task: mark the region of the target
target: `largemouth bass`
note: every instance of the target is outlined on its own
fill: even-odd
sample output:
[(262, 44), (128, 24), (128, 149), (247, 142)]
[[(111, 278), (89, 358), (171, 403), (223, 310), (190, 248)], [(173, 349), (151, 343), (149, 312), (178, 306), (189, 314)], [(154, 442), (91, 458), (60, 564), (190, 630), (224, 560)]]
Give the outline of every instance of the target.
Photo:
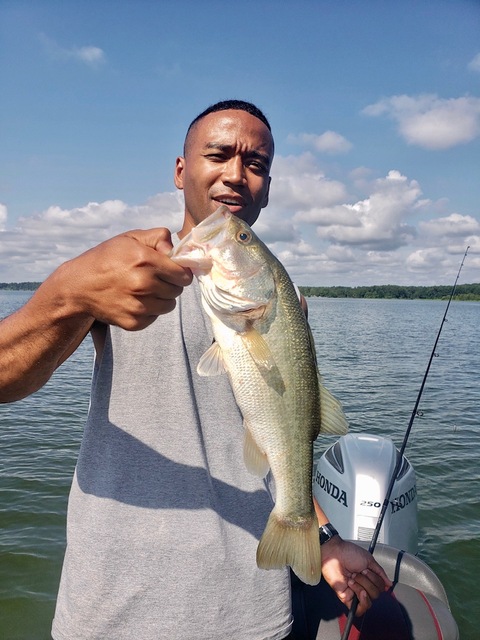
[(319, 432), (345, 433), (348, 427), (339, 402), (321, 385), (310, 330), (293, 284), (283, 266), (245, 222), (230, 213), (227, 207), (223, 206), (190, 231), (171, 253), (172, 259), (183, 266), (189, 267), (199, 280), (204, 307), (212, 322), (215, 341), (198, 363), (198, 374), (208, 376), (227, 373), (238, 405), (243, 415), (245, 428), (244, 457), (247, 469), (263, 478), (271, 468), (275, 481), (276, 501), (257, 549), (257, 565), (264, 569), (282, 568), (289, 565), (301, 580), (308, 584), (317, 584), (321, 576), (321, 559), (318, 525), (312, 498), (312, 473), (313, 443)]

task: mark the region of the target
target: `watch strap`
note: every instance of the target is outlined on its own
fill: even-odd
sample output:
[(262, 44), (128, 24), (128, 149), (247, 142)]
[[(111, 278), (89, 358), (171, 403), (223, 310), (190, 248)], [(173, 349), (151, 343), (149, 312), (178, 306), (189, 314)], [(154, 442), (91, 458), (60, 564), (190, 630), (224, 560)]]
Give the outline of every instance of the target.
[(328, 541), (336, 535), (338, 535), (338, 532), (331, 523), (327, 523), (320, 526), (319, 529), (320, 545), (322, 545)]

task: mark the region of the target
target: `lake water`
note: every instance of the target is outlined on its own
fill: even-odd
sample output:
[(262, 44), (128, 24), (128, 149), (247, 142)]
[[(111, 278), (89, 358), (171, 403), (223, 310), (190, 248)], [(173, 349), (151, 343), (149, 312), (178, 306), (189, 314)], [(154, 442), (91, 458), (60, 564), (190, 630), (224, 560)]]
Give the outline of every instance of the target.
[[(65, 543), (65, 515), (69, 487), (86, 415), (93, 354), (89, 338), (41, 391), (26, 399), (10, 405), (0, 405), (1, 438), (0, 463), (0, 640), (48, 640)], [(419, 556), (431, 566), (443, 582), (463, 640), (474, 640), (479, 637), (480, 619), (477, 578), (480, 571), (480, 370), (480, 303), (451, 303), (420, 406), (423, 415), (415, 420), (406, 453), (417, 473), (420, 533)], [(400, 447), (445, 309), (445, 302), (421, 301), (333, 299), (309, 299), (310, 321), (315, 338), (319, 363), (326, 386), (341, 399), (353, 430), (389, 436)], [(0, 318), (8, 314), (27, 300), (28, 292), (0, 291)], [(321, 437), (316, 447), (318, 456), (332, 441)]]

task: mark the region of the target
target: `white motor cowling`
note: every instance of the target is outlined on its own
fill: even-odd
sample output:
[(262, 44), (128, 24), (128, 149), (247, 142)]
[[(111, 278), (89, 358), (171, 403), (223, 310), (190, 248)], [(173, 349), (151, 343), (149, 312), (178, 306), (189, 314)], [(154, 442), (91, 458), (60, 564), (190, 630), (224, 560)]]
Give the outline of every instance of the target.
[[(370, 541), (372, 537), (398, 458), (400, 454), (391, 440), (373, 435), (350, 433), (342, 437), (323, 454), (318, 463), (314, 473), (313, 488), (314, 495), (329, 519), (344, 539)], [(418, 546), (417, 493), (415, 472), (407, 458), (403, 456), (377, 542), (416, 554)]]

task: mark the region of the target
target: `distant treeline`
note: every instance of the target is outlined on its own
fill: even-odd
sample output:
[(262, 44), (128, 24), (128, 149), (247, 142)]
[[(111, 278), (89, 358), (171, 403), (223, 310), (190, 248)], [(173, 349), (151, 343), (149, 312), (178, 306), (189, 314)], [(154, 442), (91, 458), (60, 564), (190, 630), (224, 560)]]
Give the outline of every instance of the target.
[[(299, 289), (305, 297), (355, 298), (382, 299), (448, 299), (452, 290), (452, 286), (410, 286), (388, 285), (376, 285), (374, 286), (360, 286), (356, 287), (334, 286), (330, 287), (300, 286)], [(457, 286), (454, 298), (455, 300), (476, 301), (480, 301), (480, 283), (464, 284)]]
[(40, 286), (41, 282), (31, 282), (9, 283), (0, 283), (0, 290), (23, 290), (34, 291)]
[[(355, 298), (382, 299), (448, 299), (451, 293), (452, 286), (411, 286), (389, 285), (376, 285), (372, 286), (347, 287), (343, 286), (322, 287), (312, 286), (299, 286), (300, 290), (305, 297)], [(457, 285), (454, 300), (480, 301), (480, 283)], [(19, 283), (0, 283), (0, 290), (36, 290), (42, 282), (21, 282)]]

